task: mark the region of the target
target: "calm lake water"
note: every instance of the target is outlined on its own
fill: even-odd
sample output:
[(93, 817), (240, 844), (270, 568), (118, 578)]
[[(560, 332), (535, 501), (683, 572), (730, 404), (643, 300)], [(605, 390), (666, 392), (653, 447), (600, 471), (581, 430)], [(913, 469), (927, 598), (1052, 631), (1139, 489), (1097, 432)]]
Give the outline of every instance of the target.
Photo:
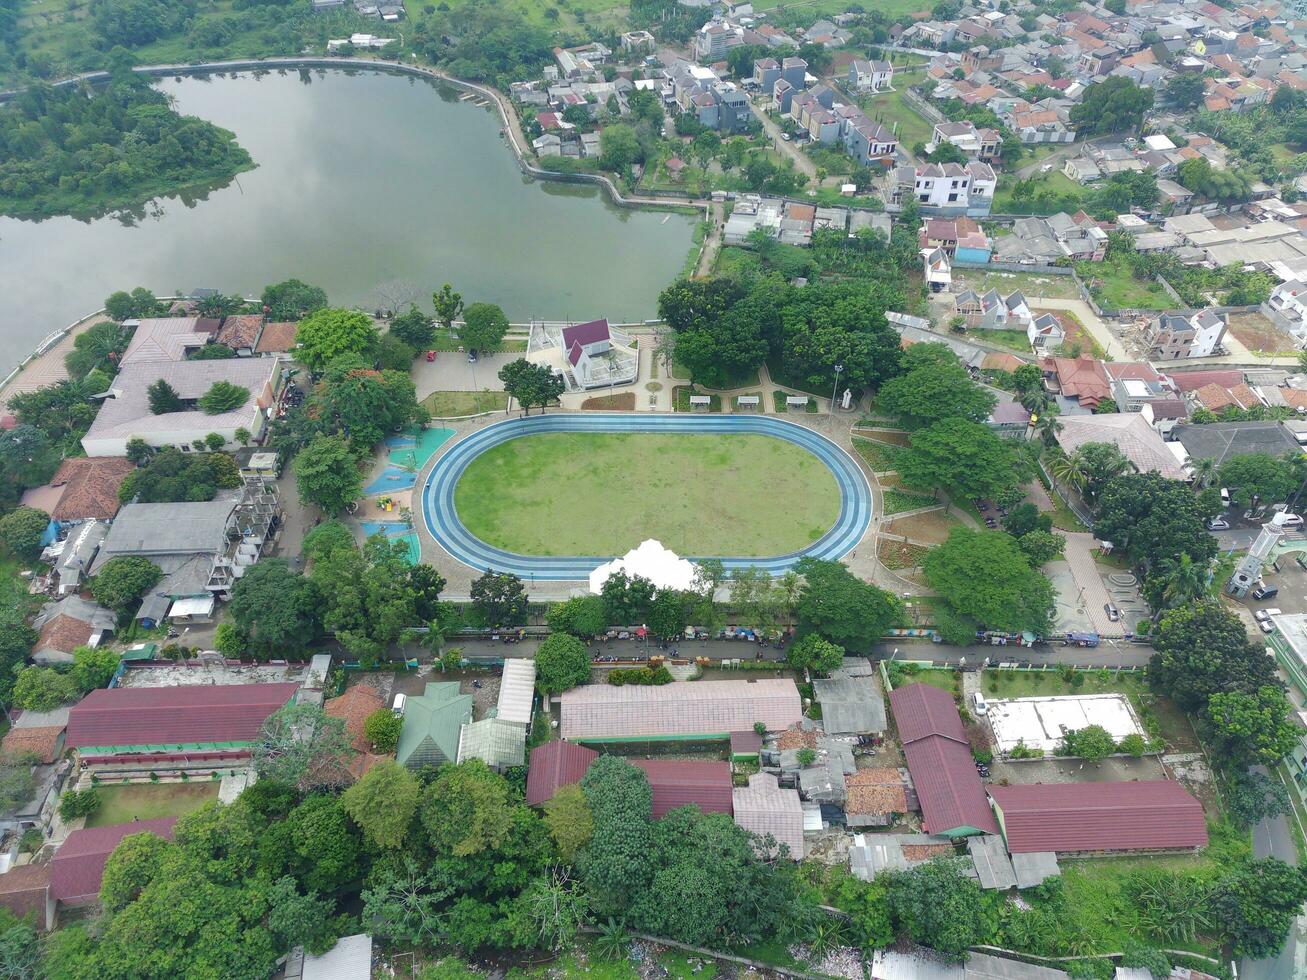
[(5, 374), (45, 336), (98, 307), (110, 291), (142, 285), (162, 295), (204, 286), (249, 295), (274, 282), (293, 276), (324, 287), (333, 303), (373, 307), (429, 298), (433, 288), (450, 281), (467, 301), (498, 302), (515, 322), (531, 317), (634, 321), (656, 315), (656, 294), (678, 274), (691, 246), (693, 218), (615, 208), (595, 189), (525, 179), (500, 135), (498, 114), (461, 101), (453, 88), (400, 76), (310, 71), (163, 81), (161, 87), (176, 98), (179, 109), (231, 129), (259, 166), (227, 185), (196, 196), (156, 200), (136, 214), (83, 221), (63, 217), (35, 223), (0, 217), (0, 369)]

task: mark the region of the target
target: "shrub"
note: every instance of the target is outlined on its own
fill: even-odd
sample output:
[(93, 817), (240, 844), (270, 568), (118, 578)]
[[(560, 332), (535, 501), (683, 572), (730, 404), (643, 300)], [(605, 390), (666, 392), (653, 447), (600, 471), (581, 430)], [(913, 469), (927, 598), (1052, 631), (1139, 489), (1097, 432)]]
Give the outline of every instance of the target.
[(1141, 757), (1147, 750), (1147, 743), (1143, 736), (1137, 733), (1132, 733), (1121, 740), (1118, 746), (1119, 751), (1126, 753), (1137, 758)]
[(608, 683), (615, 686), (631, 685), (660, 686), (671, 682), (674, 679), (666, 666), (660, 665), (652, 668), (615, 669), (608, 671)]
[(42, 551), (41, 540), (50, 522), (50, 516), (45, 512), (33, 507), (21, 506), (0, 518), (0, 540), (11, 554), (23, 559), (36, 559)]
[(233, 411), (239, 408), (249, 400), (250, 394), (249, 389), (221, 380), (214, 383), (198, 400), (197, 405), (205, 415), (218, 415)]
[(60, 801), (59, 809), (60, 817), (66, 822), (89, 816), (98, 810), (102, 802), (98, 789), (93, 786), (83, 790), (71, 790), (65, 793)]
[(389, 753), (396, 750), (403, 723), (402, 718), (389, 709), (384, 707), (370, 714), (365, 721), (364, 733), (376, 752)]

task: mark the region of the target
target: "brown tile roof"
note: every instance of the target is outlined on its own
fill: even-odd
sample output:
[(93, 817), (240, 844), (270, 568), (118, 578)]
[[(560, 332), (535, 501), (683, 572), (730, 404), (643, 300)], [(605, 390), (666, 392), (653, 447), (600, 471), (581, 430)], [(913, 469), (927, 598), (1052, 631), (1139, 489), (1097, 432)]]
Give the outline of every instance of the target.
[(0, 906), (7, 909), (20, 919), (28, 920), (37, 928), (43, 931), (46, 927), (46, 902), (50, 879), (50, 869), (48, 864), (28, 864), (13, 868), (0, 876)]
[(1083, 354), (1080, 358), (1047, 357), (1042, 361), (1043, 371), (1055, 373), (1061, 391), (1064, 396), (1076, 398), (1088, 407), (1095, 407), (1098, 403), (1111, 397), (1110, 383), (1103, 363), (1089, 356)]
[(356, 752), (366, 753), (372, 748), (365, 735), (365, 722), (371, 714), (386, 706), (379, 693), (365, 684), (356, 684), (341, 695), (325, 702), (324, 711), (327, 716), (342, 719)]
[(278, 321), (265, 324), (261, 335), (255, 348), (257, 353), (282, 353), (291, 351), (296, 345), (297, 322)]
[(794, 726), (781, 732), (778, 738), (778, 749), (782, 751), (795, 749), (810, 748), (815, 749), (817, 745), (817, 733), (813, 731), (806, 731)]
[(230, 315), (225, 318), (216, 338), (218, 343), (236, 349), (253, 349), (259, 338), (264, 320), (263, 315)]
[(927, 861), (936, 857), (948, 857), (954, 854), (954, 845), (942, 843), (936, 844), (907, 844), (900, 846), (904, 857), (907, 861)]
[(525, 796), (528, 805), (537, 806), (551, 799), (560, 788), (579, 782), (591, 764), (598, 755), (596, 751), (574, 743), (559, 741), (552, 741), (531, 750)]
[(981, 364), (982, 370), (991, 370), (1012, 373), (1026, 362), (1012, 354), (1000, 353), (988, 353)]
[(1182, 392), (1195, 391), (1205, 385), (1213, 383), (1225, 387), (1230, 387), (1243, 381), (1243, 375), (1241, 371), (1232, 369), (1228, 370), (1217, 370), (1199, 371), (1178, 371), (1170, 376), (1177, 389)]
[(68, 654), (72, 653), (77, 647), (88, 644), (94, 630), (91, 624), (62, 613), (49, 621), (39, 630), (35, 651), (53, 650)]
[(1215, 383), (1205, 384), (1193, 393), (1202, 406), (1213, 412), (1219, 412), (1228, 407), (1246, 408), (1259, 402), (1247, 384), (1242, 383), (1228, 388)]
[(11, 729), (0, 741), (0, 753), (7, 756), (30, 753), (35, 756), (38, 762), (45, 764), (53, 763), (61, 751), (65, 726), (51, 726), (29, 728)]
[(1307, 391), (1291, 388), (1282, 388), (1278, 390), (1288, 406), (1297, 410), (1307, 410)]
[(907, 801), (902, 779), (897, 769), (886, 767), (878, 767), (859, 770), (846, 778), (847, 794), (845, 809), (849, 815), (862, 815), (900, 813), (907, 813)]
[(127, 835), (150, 832), (168, 840), (172, 839), (177, 816), (73, 831), (59, 848), (50, 866), (50, 893), (53, 898), (65, 902), (94, 900), (98, 898), (105, 865), (110, 854)]
[(51, 487), (63, 486), (63, 491), (50, 516), (58, 521), (111, 520), (119, 509), (118, 491), (123, 481), (135, 467), (131, 461), (120, 457), (81, 458), (65, 459), (50, 482)]

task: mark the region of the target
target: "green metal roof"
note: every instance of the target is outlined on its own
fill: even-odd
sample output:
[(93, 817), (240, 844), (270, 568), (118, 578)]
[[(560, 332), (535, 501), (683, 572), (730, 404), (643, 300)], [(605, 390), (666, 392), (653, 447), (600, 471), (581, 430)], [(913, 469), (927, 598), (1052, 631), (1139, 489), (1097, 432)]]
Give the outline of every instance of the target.
[(422, 697), (409, 697), (405, 704), (403, 724), (397, 750), (397, 761), (411, 768), (456, 761), (461, 727), (472, 720), (473, 695), (460, 695), (458, 682), (428, 682)]

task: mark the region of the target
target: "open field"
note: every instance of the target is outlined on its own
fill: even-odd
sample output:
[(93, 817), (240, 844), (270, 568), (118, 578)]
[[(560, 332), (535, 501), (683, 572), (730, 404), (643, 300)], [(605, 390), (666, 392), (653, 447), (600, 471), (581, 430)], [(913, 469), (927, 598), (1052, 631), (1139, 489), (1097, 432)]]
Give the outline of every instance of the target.
[(1233, 313), (1229, 315), (1228, 322), (1230, 333), (1251, 351), (1259, 353), (1295, 353), (1293, 342), (1289, 336), (1275, 328), (1274, 324), (1262, 314), (1258, 312), (1250, 313)]
[(504, 392), (484, 391), (435, 391), (422, 400), (423, 407), (435, 418), (454, 418), (505, 409), (507, 404), (507, 396)]
[(187, 783), (137, 784), (99, 787), (98, 791), (102, 801), (100, 808), (87, 820), (87, 827), (98, 827), (151, 819), (185, 815), (218, 798), (218, 781), (195, 781)]
[(519, 554), (544, 556), (621, 554), (652, 536), (679, 554), (761, 557), (783, 554), (809, 546), (834, 524), (841, 506), (833, 474), (814, 456), (789, 442), (762, 435), (679, 435), (604, 433), (548, 433), (516, 439), (493, 448), (471, 462), (455, 489), (455, 507), (466, 529), (487, 543)]
[(894, 91), (877, 93), (860, 100), (860, 104), (869, 117), (891, 128), (895, 128), (901, 145), (909, 150), (918, 142), (928, 142), (933, 131), (933, 125), (906, 101), (904, 94), (906, 88), (923, 80), (925, 72), (911, 71), (894, 74)]
[(958, 292), (964, 285), (982, 293), (992, 288), (1006, 294), (1020, 290), (1033, 305), (1037, 305), (1038, 298), (1071, 299), (1079, 298), (1079, 294), (1072, 276), (1045, 275), (963, 269), (954, 271), (954, 289)]
[(942, 509), (895, 519), (883, 526), (887, 533), (903, 536), (925, 545), (936, 545), (944, 543), (951, 531), (962, 523), (954, 514), (946, 514)]
[(1093, 265), (1092, 279), (1088, 284), (1096, 300), (1102, 305), (1118, 309), (1165, 310), (1176, 308), (1178, 304), (1168, 295), (1159, 283), (1143, 281), (1135, 278), (1129, 266), (1121, 261), (1106, 260)]

